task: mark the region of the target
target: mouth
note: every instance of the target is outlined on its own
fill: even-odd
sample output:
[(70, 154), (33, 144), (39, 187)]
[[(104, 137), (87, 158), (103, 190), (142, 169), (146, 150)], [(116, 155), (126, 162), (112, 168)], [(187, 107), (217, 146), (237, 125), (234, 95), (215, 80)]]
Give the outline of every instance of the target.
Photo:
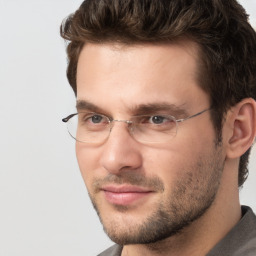
[(109, 203), (117, 205), (127, 206), (129, 205), (146, 199), (149, 195), (153, 193), (153, 191), (149, 189), (136, 186), (128, 185), (116, 186), (118, 185), (108, 185), (110, 186), (105, 186), (101, 189), (104, 193), (105, 198)]

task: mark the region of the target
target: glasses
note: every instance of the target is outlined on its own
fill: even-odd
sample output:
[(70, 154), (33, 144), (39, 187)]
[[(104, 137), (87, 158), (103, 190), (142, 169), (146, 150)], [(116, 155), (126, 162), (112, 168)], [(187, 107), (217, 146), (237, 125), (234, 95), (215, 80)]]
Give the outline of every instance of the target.
[(115, 122), (122, 122), (128, 124), (128, 129), (130, 134), (136, 141), (144, 143), (163, 143), (167, 142), (171, 139), (176, 136), (178, 127), (178, 123), (182, 122), (200, 115), (205, 112), (211, 109), (206, 109), (188, 117), (181, 119), (177, 119), (170, 115), (163, 115), (159, 114), (153, 115), (142, 115), (134, 116), (129, 120), (116, 120), (101, 114), (95, 113), (81, 112), (69, 115), (61, 120), (67, 124), (69, 134), (77, 141), (85, 143), (103, 143), (109, 136)]

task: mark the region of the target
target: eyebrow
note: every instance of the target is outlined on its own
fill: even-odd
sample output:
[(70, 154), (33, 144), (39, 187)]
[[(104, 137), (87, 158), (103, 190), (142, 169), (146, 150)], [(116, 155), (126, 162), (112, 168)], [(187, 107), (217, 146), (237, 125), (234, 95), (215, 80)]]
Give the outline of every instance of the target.
[(85, 110), (95, 112), (102, 112), (102, 109), (99, 107), (95, 105), (94, 104), (84, 100), (77, 100), (76, 105), (76, 107), (78, 111)]
[(160, 102), (162, 103), (157, 103), (141, 104), (137, 106), (133, 107), (131, 112), (135, 113), (136, 115), (153, 114), (157, 113), (168, 114), (172, 115), (176, 117), (184, 117), (188, 115), (187, 111), (182, 106), (177, 106), (177, 105), (164, 102)]
[[(177, 118), (183, 118), (188, 116), (188, 114), (184, 107), (185, 104), (178, 106), (177, 105), (164, 102), (159, 102), (161, 103), (156, 102), (158, 103), (140, 104), (139, 104), (128, 109), (129, 113), (134, 116), (139, 115), (143, 115), (159, 113), (172, 115)], [(88, 111), (100, 113), (106, 113), (106, 111), (92, 103), (88, 101), (84, 100), (77, 100), (76, 107), (78, 112), (79, 111)]]

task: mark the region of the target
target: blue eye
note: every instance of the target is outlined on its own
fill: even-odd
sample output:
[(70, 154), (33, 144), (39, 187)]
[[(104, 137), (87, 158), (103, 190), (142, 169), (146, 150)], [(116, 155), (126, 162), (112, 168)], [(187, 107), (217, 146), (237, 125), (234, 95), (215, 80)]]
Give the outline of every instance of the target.
[(149, 123), (150, 122), (156, 124), (162, 124), (166, 119), (166, 117), (160, 116), (154, 116), (150, 117)]
[(92, 123), (101, 123), (101, 122), (103, 118), (102, 116), (98, 115), (93, 115), (91, 118)]

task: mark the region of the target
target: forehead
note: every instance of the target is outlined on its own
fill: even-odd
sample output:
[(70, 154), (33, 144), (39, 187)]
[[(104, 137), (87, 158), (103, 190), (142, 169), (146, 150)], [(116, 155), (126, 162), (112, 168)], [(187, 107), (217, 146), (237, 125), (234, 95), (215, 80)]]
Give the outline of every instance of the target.
[(207, 95), (203, 92), (198, 83), (198, 48), (196, 44), (191, 42), (181, 42), (178, 44), (164, 44), (158, 45), (148, 44), (134, 45), (130, 46), (118, 44), (86, 44), (83, 49), (79, 57), (77, 72), (77, 96), (78, 100), (85, 100), (101, 107), (122, 109), (140, 104), (148, 104), (160, 102), (165, 102), (176, 105), (190, 105), (199, 100), (205, 106), (204, 101), (208, 101)]

